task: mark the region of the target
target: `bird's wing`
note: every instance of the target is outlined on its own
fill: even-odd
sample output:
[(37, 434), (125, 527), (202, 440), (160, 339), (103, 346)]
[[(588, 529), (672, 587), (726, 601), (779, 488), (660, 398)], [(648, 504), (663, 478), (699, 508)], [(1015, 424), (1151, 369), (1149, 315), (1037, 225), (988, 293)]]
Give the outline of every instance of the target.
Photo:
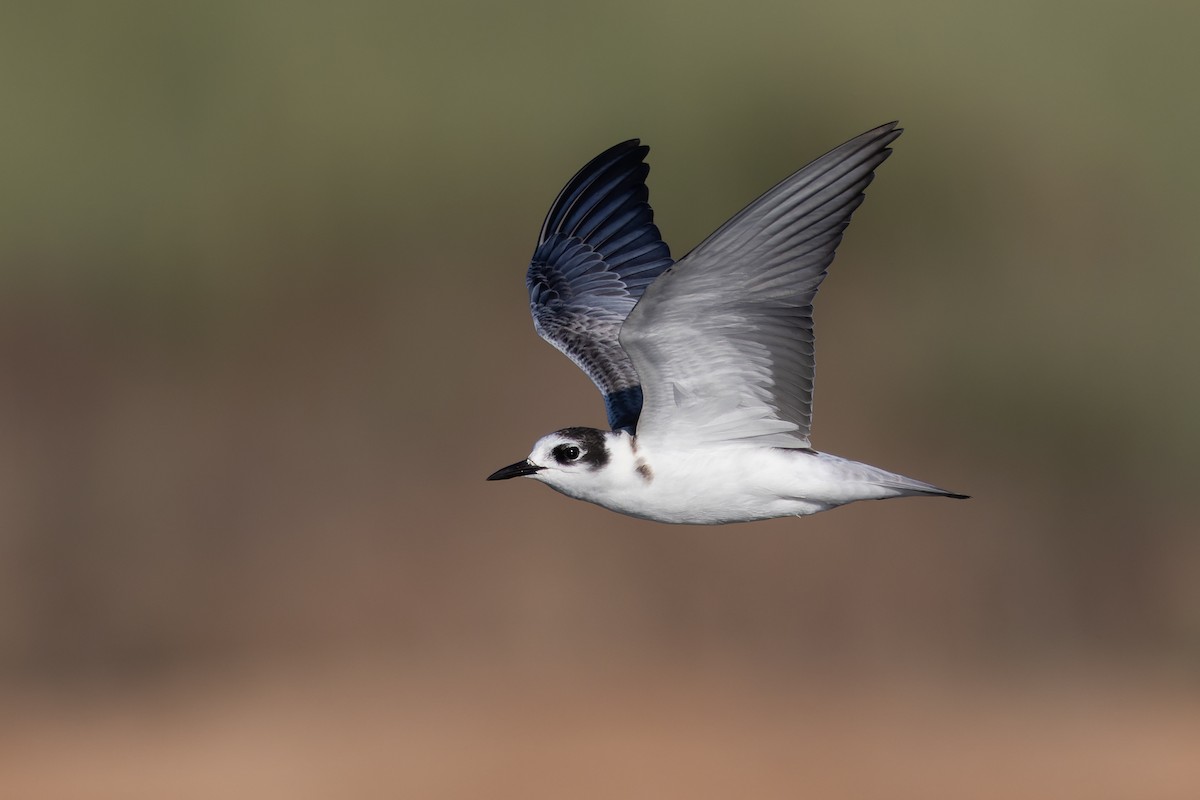
[(642, 380), (644, 407), (638, 428), (639, 440), (679, 443), (744, 442), (757, 445), (797, 448), (809, 447), (814, 369), (812, 302), (854, 210), (860, 205), (875, 168), (891, 154), (888, 145), (902, 133), (894, 122), (857, 136), (804, 167), (746, 207), (671, 268), (645, 294), (621, 329), (620, 338)]
[(582, 168), (561, 191), (545, 219), (526, 279), (535, 327), (539, 335), (566, 355), (589, 376), (604, 395), (609, 424), (614, 429), (634, 429), (642, 407), (642, 394), (638, 374), (618, 339), (620, 327), (648, 286), (673, 262), (654, 222), (645, 180), (650, 168), (643, 162), (649, 148), (634, 139), (609, 148)]

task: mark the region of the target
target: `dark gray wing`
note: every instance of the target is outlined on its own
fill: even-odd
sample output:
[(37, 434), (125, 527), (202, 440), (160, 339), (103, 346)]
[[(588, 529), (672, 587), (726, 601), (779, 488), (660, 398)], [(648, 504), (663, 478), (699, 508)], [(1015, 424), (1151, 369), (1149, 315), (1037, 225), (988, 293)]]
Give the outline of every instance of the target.
[(645, 406), (637, 434), (648, 444), (667, 440), (678, 446), (684, 443), (739, 442), (800, 449), (809, 446), (814, 370), (812, 302), (853, 212), (860, 205), (875, 170), (890, 154), (889, 144), (902, 133), (892, 122), (856, 137), (807, 165), (744, 208), (652, 285), (621, 330), (621, 339), (643, 380)]
[(644, 160), (649, 149), (635, 139), (618, 144), (593, 159), (572, 178), (556, 198), (544, 222), (526, 279), (535, 327), (540, 336), (565, 354), (590, 377), (604, 395), (609, 424), (614, 429), (634, 429), (641, 410), (642, 394), (638, 375), (617, 337), (623, 323), (647, 287), (673, 262), (653, 220), (645, 179), (650, 169)]

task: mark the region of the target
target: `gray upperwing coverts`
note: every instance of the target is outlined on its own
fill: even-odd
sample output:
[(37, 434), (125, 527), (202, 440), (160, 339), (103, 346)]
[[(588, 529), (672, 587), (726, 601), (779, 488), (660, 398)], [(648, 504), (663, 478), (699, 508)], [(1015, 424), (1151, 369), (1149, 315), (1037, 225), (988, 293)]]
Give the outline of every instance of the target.
[(710, 443), (743, 441), (757, 445), (797, 448), (809, 447), (815, 366), (812, 303), (854, 210), (860, 205), (875, 169), (892, 153), (888, 146), (902, 131), (891, 122), (848, 141), (788, 177), (742, 210), (680, 261), (647, 290), (620, 330), (620, 341), (641, 378), (644, 403), (637, 434), (645, 443)]

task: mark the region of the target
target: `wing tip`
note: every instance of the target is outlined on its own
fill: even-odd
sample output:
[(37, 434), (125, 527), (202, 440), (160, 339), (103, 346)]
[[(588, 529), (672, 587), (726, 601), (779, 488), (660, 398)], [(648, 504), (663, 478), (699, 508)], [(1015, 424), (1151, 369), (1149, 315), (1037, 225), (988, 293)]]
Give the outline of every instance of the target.
[(618, 143), (606, 149), (591, 159), (572, 176), (555, 197), (539, 231), (538, 244), (543, 244), (557, 226), (563, 222), (574, 202), (587, 192), (589, 186), (603, 173), (622, 163), (622, 169), (632, 172), (642, 169), (639, 181), (643, 181), (650, 168), (645, 160), (650, 147), (641, 144), (640, 138), (631, 138)]
[(880, 142), (887, 153), (891, 153), (890, 145), (897, 140), (904, 131), (904, 128), (893, 128), (881, 137)]
[(847, 143), (853, 142), (857, 140), (865, 140), (880, 147), (885, 155), (890, 155), (891, 149), (887, 147), (903, 133), (905, 129), (899, 126), (899, 120), (893, 120), (869, 130)]
[(606, 156), (618, 154), (637, 153), (643, 161), (650, 148), (648, 145), (641, 144), (641, 137), (633, 137), (619, 142), (603, 151), (594, 158), (593, 162), (603, 159)]

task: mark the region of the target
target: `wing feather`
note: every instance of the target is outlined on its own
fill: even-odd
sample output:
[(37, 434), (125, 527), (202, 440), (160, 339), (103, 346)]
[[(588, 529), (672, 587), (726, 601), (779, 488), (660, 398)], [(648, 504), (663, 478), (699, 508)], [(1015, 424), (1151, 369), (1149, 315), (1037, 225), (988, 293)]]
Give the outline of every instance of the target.
[(811, 305), (851, 217), (901, 129), (893, 122), (862, 134), (810, 163), (743, 209), (663, 275), (646, 292), (621, 329), (619, 337), (643, 382), (644, 405), (638, 432), (642, 440), (705, 443), (741, 441), (760, 445), (796, 448), (809, 447), (815, 361)]
[(644, 161), (648, 148), (631, 139), (609, 149), (584, 166), (561, 191), (545, 219), (526, 279), (535, 327), (540, 336), (565, 354), (590, 377), (604, 395), (609, 424), (614, 429), (635, 429), (643, 401), (638, 374), (618, 338), (621, 325), (649, 285), (673, 262), (654, 222), (645, 180), (650, 168)]

